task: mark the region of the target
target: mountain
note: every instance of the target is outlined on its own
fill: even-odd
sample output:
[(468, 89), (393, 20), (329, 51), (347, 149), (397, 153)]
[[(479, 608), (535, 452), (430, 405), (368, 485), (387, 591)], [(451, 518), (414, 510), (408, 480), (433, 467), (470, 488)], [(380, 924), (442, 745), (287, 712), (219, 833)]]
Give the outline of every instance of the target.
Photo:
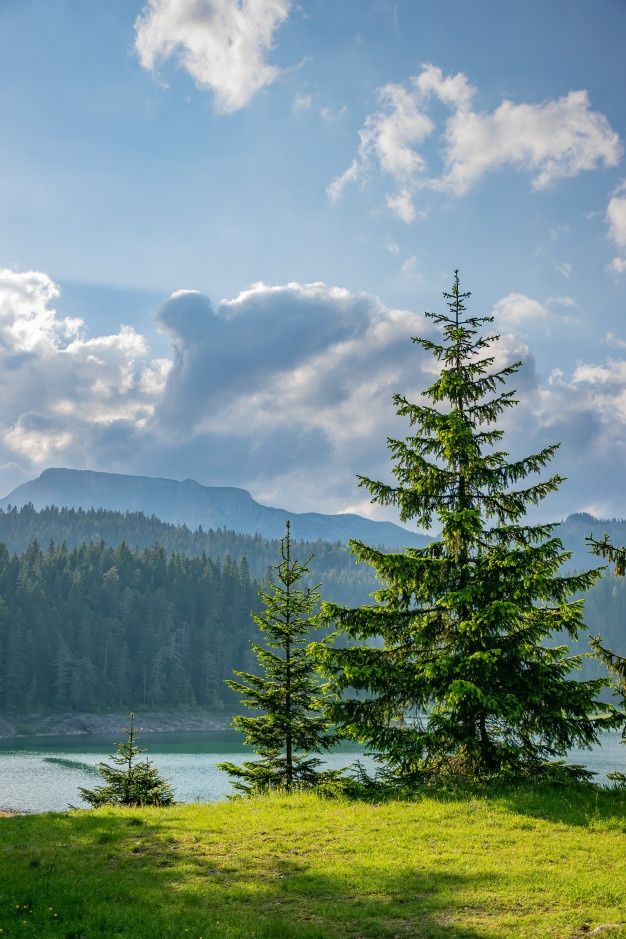
[(291, 513), (284, 509), (261, 505), (245, 490), (240, 488), (204, 486), (191, 479), (182, 482), (170, 479), (114, 474), (82, 470), (52, 468), (46, 470), (37, 478), (20, 485), (0, 501), (0, 508), (15, 506), (19, 508), (30, 503), (38, 510), (52, 505), (86, 509), (99, 508), (124, 512), (142, 512), (149, 516), (154, 515), (166, 522), (191, 528), (229, 529), (239, 533), (275, 538), (283, 536), (286, 518), (292, 521), (294, 537), (310, 541), (322, 540), (345, 543), (352, 538), (371, 544), (395, 548), (423, 545), (431, 540), (424, 534), (411, 532), (394, 523), (373, 521), (354, 514), (328, 515), (317, 513)]
[(620, 519), (599, 519), (587, 513), (582, 512), (569, 515), (560, 525), (556, 533), (572, 556), (566, 565), (566, 569), (577, 570), (601, 566), (607, 563), (592, 555), (585, 540), (588, 535), (592, 534), (597, 540), (601, 540), (606, 533), (614, 545), (626, 545), (626, 520)]

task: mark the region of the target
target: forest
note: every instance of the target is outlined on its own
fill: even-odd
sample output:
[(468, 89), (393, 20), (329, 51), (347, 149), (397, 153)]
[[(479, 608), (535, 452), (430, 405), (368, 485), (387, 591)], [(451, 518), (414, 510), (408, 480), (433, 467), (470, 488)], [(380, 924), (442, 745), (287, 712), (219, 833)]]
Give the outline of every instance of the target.
[(0, 710), (22, 712), (39, 710), (100, 710), (146, 706), (201, 706), (223, 709), (231, 694), (223, 681), (237, 668), (250, 662), (250, 641), (254, 630), (248, 613), (258, 605), (257, 588), (245, 561), (192, 558), (176, 553), (168, 554), (162, 546), (132, 551), (124, 542), (113, 549), (102, 542), (72, 548), (51, 546), (45, 552), (35, 541), (19, 557), (0, 545)]
[[(159, 543), (168, 555), (173, 552), (197, 558), (205, 555), (215, 560), (230, 558), (238, 562), (246, 559), (251, 575), (257, 580), (265, 579), (278, 554), (280, 541), (241, 533), (225, 529), (192, 531), (186, 526), (166, 523), (154, 516), (149, 517), (140, 512), (118, 512), (96, 508), (88, 510), (54, 506), (37, 511), (29, 504), (20, 508), (0, 509), (0, 541), (11, 552), (22, 553), (34, 541), (46, 546), (52, 543), (73, 548), (85, 543), (97, 543), (102, 541), (110, 547), (116, 547), (124, 541), (130, 548), (141, 550)], [(309, 581), (322, 583), (324, 598), (347, 603), (367, 602), (370, 592), (378, 585), (370, 568), (364, 565), (358, 566), (348, 548), (338, 542), (319, 541), (305, 542), (298, 538), (297, 526), (294, 526), (294, 543), (301, 556), (313, 555)]]

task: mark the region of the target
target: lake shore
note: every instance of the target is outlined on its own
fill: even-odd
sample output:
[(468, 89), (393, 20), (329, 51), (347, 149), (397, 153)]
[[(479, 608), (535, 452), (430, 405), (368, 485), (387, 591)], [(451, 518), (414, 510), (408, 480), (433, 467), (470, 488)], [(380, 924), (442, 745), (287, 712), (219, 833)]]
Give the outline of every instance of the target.
[[(117, 733), (128, 723), (129, 714), (126, 710), (100, 714), (91, 712), (62, 712), (50, 714), (18, 715), (0, 715), (0, 739), (36, 737), (107, 735)], [(136, 711), (136, 720), (144, 734), (157, 733), (212, 732), (224, 730), (229, 727), (231, 716), (222, 712), (197, 709), (186, 711), (155, 710)]]

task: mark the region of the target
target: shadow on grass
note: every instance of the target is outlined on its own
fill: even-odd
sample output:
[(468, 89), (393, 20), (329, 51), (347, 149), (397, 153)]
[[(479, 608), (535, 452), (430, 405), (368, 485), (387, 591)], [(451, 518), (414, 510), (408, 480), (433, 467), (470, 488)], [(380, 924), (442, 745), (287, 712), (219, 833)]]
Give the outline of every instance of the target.
[(507, 790), (496, 796), (497, 800), (508, 809), (519, 814), (556, 823), (584, 827), (601, 822), (615, 822), (623, 825), (626, 831), (626, 789), (602, 787), (591, 784), (580, 784), (568, 786), (528, 787)]
[(176, 808), (160, 815), (138, 811), (123, 814), (85, 813), (3, 819), (0, 823), (0, 924), (9, 936), (28, 928), (30, 935), (68, 939), (127, 936), (139, 939), (158, 937), (226, 937), (230, 939), (326, 939), (330, 937), (371, 937), (377, 939), (415, 935), (427, 939), (480, 939), (484, 934), (463, 925), (463, 900), (488, 885), (485, 876), (412, 868), (391, 863), (360, 863), (359, 855), (333, 856), (326, 864), (322, 849), (304, 852), (307, 857), (297, 857), (298, 837), (288, 852), (283, 846), (245, 853), (242, 831), (227, 834), (177, 824)]
[[(522, 815), (561, 824), (585, 827), (598, 822), (614, 822), (626, 826), (626, 787), (599, 786), (593, 783), (574, 782), (565, 784), (543, 783), (533, 785), (528, 783), (516, 784), (449, 784), (440, 788), (434, 785), (415, 790), (414, 795), (400, 798), (409, 804), (418, 805), (423, 800), (433, 800), (440, 803), (452, 805), (466, 802), (489, 803)], [(366, 803), (374, 800), (365, 799), (360, 800)]]

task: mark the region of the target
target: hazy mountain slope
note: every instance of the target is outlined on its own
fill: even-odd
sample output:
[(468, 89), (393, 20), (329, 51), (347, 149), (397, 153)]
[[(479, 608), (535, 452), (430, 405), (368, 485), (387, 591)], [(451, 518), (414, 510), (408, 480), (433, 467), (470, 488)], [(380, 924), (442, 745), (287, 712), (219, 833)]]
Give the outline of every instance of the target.
[(600, 540), (607, 534), (614, 545), (626, 545), (626, 520), (618, 519), (598, 519), (587, 513), (576, 513), (567, 517), (560, 526), (557, 532), (567, 550), (572, 552), (572, 559), (567, 563), (567, 568), (580, 569), (601, 566), (606, 563), (592, 555), (585, 541), (586, 536), (590, 534)]
[(237, 532), (273, 538), (283, 535), (285, 519), (291, 518), (295, 537), (311, 541), (320, 539), (345, 543), (352, 537), (371, 544), (401, 547), (426, 544), (429, 538), (391, 523), (372, 521), (354, 514), (328, 515), (317, 513), (294, 513), (257, 503), (246, 490), (233, 487), (208, 487), (191, 480), (181, 482), (169, 479), (62, 469), (47, 469), (37, 478), (18, 487), (0, 501), (0, 507), (22, 506), (31, 502), (37, 510), (52, 505), (89, 509), (93, 507), (119, 511), (139, 511), (173, 524), (184, 524), (191, 528), (226, 528)]
[[(123, 541), (132, 549), (141, 550), (160, 543), (168, 556), (173, 553), (199, 558), (205, 555), (219, 563), (229, 557), (239, 563), (245, 558), (252, 576), (258, 580), (265, 578), (269, 567), (276, 564), (279, 558), (279, 540), (238, 533), (226, 529), (190, 530), (187, 526), (174, 525), (141, 513), (123, 513), (102, 509), (47, 508), (37, 511), (29, 504), (18, 509), (0, 510), (0, 544), (4, 544), (10, 553), (22, 554), (35, 540), (45, 549), (50, 543), (76, 548), (85, 543), (96, 544), (101, 541), (114, 549)], [(322, 598), (351, 605), (368, 602), (370, 593), (379, 585), (370, 567), (356, 562), (348, 547), (339, 543), (319, 540), (305, 542), (295, 539), (294, 555), (302, 560), (311, 557), (309, 583), (322, 585)]]

